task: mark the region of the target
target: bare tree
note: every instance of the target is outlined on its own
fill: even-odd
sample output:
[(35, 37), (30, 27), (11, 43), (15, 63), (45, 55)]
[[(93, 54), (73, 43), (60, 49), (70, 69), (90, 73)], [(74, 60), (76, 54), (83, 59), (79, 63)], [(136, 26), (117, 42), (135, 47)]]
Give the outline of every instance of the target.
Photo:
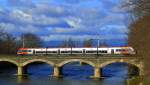
[(83, 46), (86, 47), (92, 47), (93, 41), (92, 43), (92, 39), (88, 39), (89, 40), (85, 40), (83, 43)]
[(64, 41), (61, 45), (60, 47), (76, 47), (75, 41), (71, 38), (69, 38), (69, 39)]
[(149, 68), (150, 62), (149, 64), (150, 59), (149, 54), (150, 56), (150, 43), (149, 45), (150, 39), (150, 27), (149, 29), (150, 25), (150, 0), (128, 0), (128, 3), (124, 3), (126, 4), (123, 6), (128, 7), (132, 6), (133, 7), (132, 12), (135, 18), (137, 18), (136, 21), (132, 22), (131, 26), (130, 24), (130, 30), (131, 28), (129, 35), (129, 45), (133, 46), (134, 48), (137, 52), (136, 56), (138, 56), (142, 59), (144, 60), (145, 68), (145, 73), (149, 73), (150, 76), (150, 66)]
[(104, 42), (100, 42), (99, 45), (101, 47), (108, 47), (108, 43), (107, 45), (106, 41), (102, 41)]
[(26, 33), (28, 34), (24, 34), (21, 36), (22, 40), (21, 42), (24, 43), (24, 47), (31, 48), (41, 47), (42, 45), (42, 40), (40, 39), (41, 38), (36, 35), (31, 33)]
[[(132, 9), (129, 11), (133, 13), (136, 18), (141, 18), (146, 15), (149, 15), (150, 13), (150, 0), (126, 0), (126, 3), (123, 3), (122, 7), (125, 7), (129, 9), (132, 8)], [(129, 7), (130, 7), (131, 8), (129, 8)]]
[(11, 54), (15, 52), (16, 50), (15, 51), (16, 43), (15, 37), (14, 37), (10, 34), (6, 34), (4, 42), (4, 47), (6, 51), (6, 53)]
[(150, 39), (150, 27), (149, 29), (150, 25), (149, 23), (150, 21), (150, 16), (146, 16), (131, 25), (131, 31), (129, 35), (129, 45), (133, 46), (136, 51), (137, 51), (137, 55), (135, 55), (141, 57), (144, 61), (146, 68), (145, 72), (146, 71), (149, 71), (150, 67), (149, 68), (150, 62), (149, 64), (150, 59), (149, 54), (150, 56), (150, 43), (149, 45)]
[(16, 38), (14, 37), (10, 34), (6, 33), (2, 33), (0, 37), (1, 37), (0, 40), (0, 49), (1, 51), (0, 52), (3, 54), (12, 54), (16, 53)]
[(76, 47), (75, 42), (72, 38), (69, 38), (68, 41), (68, 46), (71, 47)]
[(0, 36), (4, 35), (5, 34), (3, 29), (0, 29)]
[(60, 47), (64, 47), (62, 48), (68, 47), (68, 44), (66, 40), (65, 40), (61, 43)]

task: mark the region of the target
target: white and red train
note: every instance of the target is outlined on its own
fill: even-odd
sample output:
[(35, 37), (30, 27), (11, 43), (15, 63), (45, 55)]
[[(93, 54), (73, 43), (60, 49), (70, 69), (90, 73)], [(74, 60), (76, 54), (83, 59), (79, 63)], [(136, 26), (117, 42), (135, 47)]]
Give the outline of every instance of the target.
[(33, 54), (38, 55), (53, 54), (103, 54), (101, 55), (108, 54), (118, 54), (122, 55), (120, 54), (126, 55), (135, 54), (135, 50), (131, 47), (127, 46), (128, 47), (108, 47), (92, 48), (20, 48), (17, 53), (19, 55), (35, 55)]

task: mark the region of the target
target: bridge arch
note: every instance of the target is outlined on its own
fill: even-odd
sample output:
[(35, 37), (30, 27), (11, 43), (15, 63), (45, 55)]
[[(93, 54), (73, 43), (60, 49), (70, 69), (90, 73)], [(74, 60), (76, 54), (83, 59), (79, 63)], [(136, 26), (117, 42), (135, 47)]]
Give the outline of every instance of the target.
[(19, 62), (18, 64), (16, 61), (8, 59), (0, 59), (0, 62), (6, 62), (11, 63), (17, 66), (19, 66)]
[(127, 60), (111, 60), (113, 61), (108, 61), (101, 64), (99, 68), (101, 68), (101, 69), (108, 65), (115, 63), (125, 63), (132, 66), (136, 67), (138, 71), (138, 75), (141, 76), (143, 75), (143, 65), (141, 63), (137, 63), (133, 61)]
[(101, 64), (100, 67), (101, 68), (102, 68), (110, 64), (115, 63), (126, 63), (130, 65), (132, 65), (139, 68), (139, 71), (141, 69), (141, 65), (127, 60), (128, 61), (120, 60), (111, 60), (113, 61), (108, 61)]
[(71, 60), (66, 60), (58, 64), (59, 67), (61, 67), (66, 64), (70, 62), (79, 62), (77, 61), (81, 62), (91, 65), (93, 67), (95, 67), (95, 64), (92, 62), (87, 60), (77, 59), (69, 59)]
[(31, 63), (38, 62), (43, 62), (48, 64), (52, 66), (54, 66), (54, 63), (50, 61), (41, 59), (32, 59), (34, 60), (29, 60), (23, 63), (22, 65), (23, 67)]

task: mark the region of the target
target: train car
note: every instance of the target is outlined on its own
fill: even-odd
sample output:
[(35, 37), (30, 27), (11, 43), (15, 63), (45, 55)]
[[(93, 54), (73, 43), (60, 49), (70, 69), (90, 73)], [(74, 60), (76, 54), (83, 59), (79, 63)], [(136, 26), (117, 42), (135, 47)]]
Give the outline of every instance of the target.
[(102, 47), (100, 48), (22, 48), (18, 49), (18, 50), (17, 54), (20, 55), (34, 55), (34, 54), (38, 55), (53, 54), (103, 54), (101, 55), (109, 54), (113, 55), (114, 54), (123, 55), (121, 54), (126, 55), (132, 54), (131, 55), (136, 53), (134, 49), (131, 47)]
[(59, 48), (47, 48), (46, 51), (47, 53), (45, 54), (60, 54), (60, 52)]
[(71, 54), (71, 52), (72, 48), (59, 48), (60, 52), (60, 54)]
[(71, 54), (84, 54), (85, 52), (84, 53), (84, 48), (72, 48), (71, 51), (72, 51)]
[(136, 54), (135, 50), (131, 47), (112, 47), (111, 49), (110, 47), (111, 53), (112, 54), (121, 54), (125, 55), (129, 54), (133, 55), (131, 54)]
[(111, 53), (110, 49), (112, 48), (104, 47), (102, 48), (98, 48), (98, 54), (103, 54), (101, 55), (107, 54), (111, 54)]
[(19, 48), (17, 52), (18, 55), (27, 55), (31, 54), (32, 56), (33, 52), (33, 49), (25, 48)]
[[(46, 48), (34, 48), (33, 50), (33, 54), (42, 55), (46, 54), (47, 52)], [(27, 50), (31, 50), (31, 48), (30, 48)]]

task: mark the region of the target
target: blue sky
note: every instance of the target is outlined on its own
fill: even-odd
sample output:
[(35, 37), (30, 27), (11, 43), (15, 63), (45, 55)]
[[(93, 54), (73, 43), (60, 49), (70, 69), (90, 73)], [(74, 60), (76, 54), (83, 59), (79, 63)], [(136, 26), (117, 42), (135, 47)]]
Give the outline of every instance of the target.
[(5, 31), (14, 35), (14, 36), (18, 36), (23, 33), (32, 33), (36, 34), (42, 38), (45, 42), (53, 41), (66, 40), (70, 38), (74, 39), (74, 40), (95, 39), (100, 39), (101, 41), (105, 40), (111, 45), (126, 45), (127, 41), (126, 41), (128, 36), (127, 34), (129, 31), (128, 26), (130, 19), (129, 14), (126, 9), (120, 8), (122, 3), (123, 2), (127, 0), (0, 0), (0, 24), (1, 28), (0, 29), (4, 29)]

